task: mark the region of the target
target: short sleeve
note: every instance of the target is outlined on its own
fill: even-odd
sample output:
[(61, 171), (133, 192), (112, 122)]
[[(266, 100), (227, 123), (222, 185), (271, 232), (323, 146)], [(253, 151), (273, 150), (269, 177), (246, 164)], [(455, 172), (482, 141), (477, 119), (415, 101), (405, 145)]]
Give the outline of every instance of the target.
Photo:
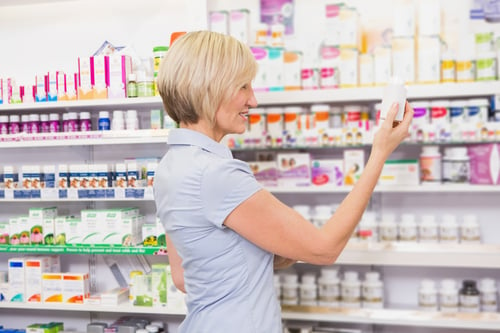
[(201, 194), (203, 202), (204, 216), (217, 227), (222, 227), (227, 216), (239, 205), (255, 193), (262, 188), (255, 178), (247, 163), (233, 159), (219, 160), (216, 164), (205, 170), (201, 190)]

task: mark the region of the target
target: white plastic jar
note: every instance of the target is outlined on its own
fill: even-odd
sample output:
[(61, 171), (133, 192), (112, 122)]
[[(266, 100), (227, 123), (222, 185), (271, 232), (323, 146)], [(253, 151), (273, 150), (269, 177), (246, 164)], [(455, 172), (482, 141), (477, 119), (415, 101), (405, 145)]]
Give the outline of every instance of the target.
[(405, 241), (416, 242), (417, 240), (417, 225), (415, 221), (415, 215), (410, 213), (405, 213), (401, 215), (401, 221), (399, 225), (399, 238), (401, 241)]
[(318, 298), (317, 291), (318, 287), (316, 283), (316, 276), (311, 273), (306, 273), (301, 276), (301, 282), (299, 287), (300, 293), (299, 304), (306, 306), (318, 306)]
[(456, 281), (452, 279), (443, 279), (440, 284), (439, 297), (439, 308), (441, 312), (449, 313), (458, 312), (459, 302), (458, 287)]
[(488, 121), (488, 111), (490, 104), (487, 98), (478, 98), (476, 99), (469, 99), (467, 103), (467, 122), (474, 125), (481, 125)]
[(457, 220), (455, 215), (450, 214), (446, 214), (442, 216), (442, 220), (439, 226), (439, 241), (442, 243), (458, 243), (459, 239), (459, 232)]
[(464, 184), (468, 184), (470, 181), (470, 159), (467, 153), (467, 147), (448, 147), (444, 149), (444, 155), (442, 159), (442, 174), (443, 182)]
[(423, 279), (420, 284), (420, 287), (418, 291), (418, 298), (419, 306), (420, 310), (427, 311), (437, 311), (438, 308), (437, 303), (437, 292), (434, 281), (429, 279)]
[(481, 311), (486, 312), (497, 312), (498, 310), (497, 293), (497, 289), (495, 280), (490, 278), (484, 278), (480, 280), (479, 286), (480, 296), (481, 307)]
[(298, 275), (295, 273), (287, 273), (282, 275), (282, 305), (298, 305), (299, 301), (299, 295), (298, 286), (299, 288), (298, 279)]
[(461, 243), (481, 243), (481, 234), (480, 227), (477, 216), (472, 214), (468, 214), (463, 217), (463, 221), (460, 227), (461, 237)]
[(365, 279), (362, 283), (362, 308), (384, 308), (384, 290), (382, 281), (380, 279), (380, 274), (377, 272), (367, 272), (365, 275)]
[(359, 280), (357, 271), (346, 271), (344, 274), (344, 278), (341, 282), (341, 306), (347, 308), (361, 308), (361, 283)]
[(366, 242), (378, 242), (378, 229), (375, 212), (365, 211), (358, 225), (358, 240)]
[(438, 227), (435, 216), (430, 214), (425, 214), (421, 216), (421, 221), (418, 227), (419, 235), (419, 241), (427, 243), (436, 243), (438, 240)]
[(442, 168), (441, 161), (442, 159), (441, 154), (439, 151), (439, 146), (429, 145), (431, 146), (423, 146), (419, 161), (420, 167), (420, 179), (423, 184), (428, 183), (440, 183), (442, 178), (442, 174), (441, 169)]
[(267, 130), (266, 141), (266, 146), (276, 147), (280, 147), (283, 142), (284, 120), (284, 109), (281, 107), (270, 107), (266, 109)]
[(379, 225), (379, 233), (380, 241), (387, 242), (393, 242), (398, 240), (398, 226), (396, 222), (396, 218), (394, 214), (384, 214), (381, 221)]
[(318, 305), (322, 306), (333, 307), (339, 307), (340, 305), (341, 294), (340, 291), (340, 280), (338, 276), (338, 270), (334, 268), (330, 267), (322, 267), (320, 275), (318, 279)]

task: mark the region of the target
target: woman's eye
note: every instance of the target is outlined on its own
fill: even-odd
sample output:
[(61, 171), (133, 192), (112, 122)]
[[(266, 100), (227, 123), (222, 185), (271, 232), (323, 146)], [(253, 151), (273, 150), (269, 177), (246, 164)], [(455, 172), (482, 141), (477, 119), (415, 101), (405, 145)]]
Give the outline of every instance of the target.
[(248, 88), (248, 84), (244, 84), (241, 88), (243, 89), (247, 89)]

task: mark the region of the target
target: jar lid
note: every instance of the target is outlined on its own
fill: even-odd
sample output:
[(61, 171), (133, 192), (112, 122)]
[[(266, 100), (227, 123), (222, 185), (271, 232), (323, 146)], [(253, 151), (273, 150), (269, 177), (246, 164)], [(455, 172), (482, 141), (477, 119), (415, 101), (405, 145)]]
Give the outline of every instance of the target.
[(109, 112), (107, 111), (100, 111), (99, 114), (99, 118), (109, 118)]
[(43, 121), (48, 121), (49, 119), (49, 115), (45, 114), (41, 114), (40, 116), (40, 120)]
[(10, 122), (18, 122), (20, 118), (19, 115), (14, 115), (16, 114), (12, 115), (9, 116)]
[(450, 107), (465, 107), (469, 105), (469, 101), (465, 100), (454, 100), (450, 102)]
[(431, 107), (449, 107), (450, 103), (450, 101), (448, 100), (433, 100), (435, 101), (431, 101)]
[(51, 113), (49, 116), (49, 120), (57, 120), (58, 122), (59, 118), (59, 114), (55, 113)]
[(7, 115), (0, 115), (0, 122), (5, 123), (9, 122), (9, 116)]
[(284, 108), (284, 113), (301, 113), (303, 110), (303, 108), (299, 106), (289, 106)]
[(39, 114), (30, 114), (29, 116), (29, 120), (32, 121), (38, 121), (40, 117), (39, 118)]
[(80, 112), (79, 117), (80, 115), (80, 119), (90, 119), (90, 112), (86, 112), (87, 111), (83, 112)]
[(469, 99), (468, 102), (468, 106), (489, 106), (489, 102), (488, 99), (483, 98), (480, 98), (476, 99)]
[(423, 146), (422, 149), (422, 155), (440, 155), (439, 148), (439, 146), (430, 145), (428, 146)]

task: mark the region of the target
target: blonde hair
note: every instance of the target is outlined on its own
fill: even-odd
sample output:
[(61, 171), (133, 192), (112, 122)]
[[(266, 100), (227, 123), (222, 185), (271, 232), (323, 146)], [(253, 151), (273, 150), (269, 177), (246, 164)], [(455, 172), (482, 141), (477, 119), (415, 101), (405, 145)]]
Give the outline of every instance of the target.
[(161, 63), (157, 79), (158, 91), (162, 98), (165, 111), (176, 123), (196, 124), (201, 119), (207, 119), (213, 126), (215, 122), (215, 113), (221, 105), (228, 101), (243, 85), (251, 82), (257, 73), (257, 64), (249, 47), (230, 36), (208, 31), (189, 32), (174, 41)]

